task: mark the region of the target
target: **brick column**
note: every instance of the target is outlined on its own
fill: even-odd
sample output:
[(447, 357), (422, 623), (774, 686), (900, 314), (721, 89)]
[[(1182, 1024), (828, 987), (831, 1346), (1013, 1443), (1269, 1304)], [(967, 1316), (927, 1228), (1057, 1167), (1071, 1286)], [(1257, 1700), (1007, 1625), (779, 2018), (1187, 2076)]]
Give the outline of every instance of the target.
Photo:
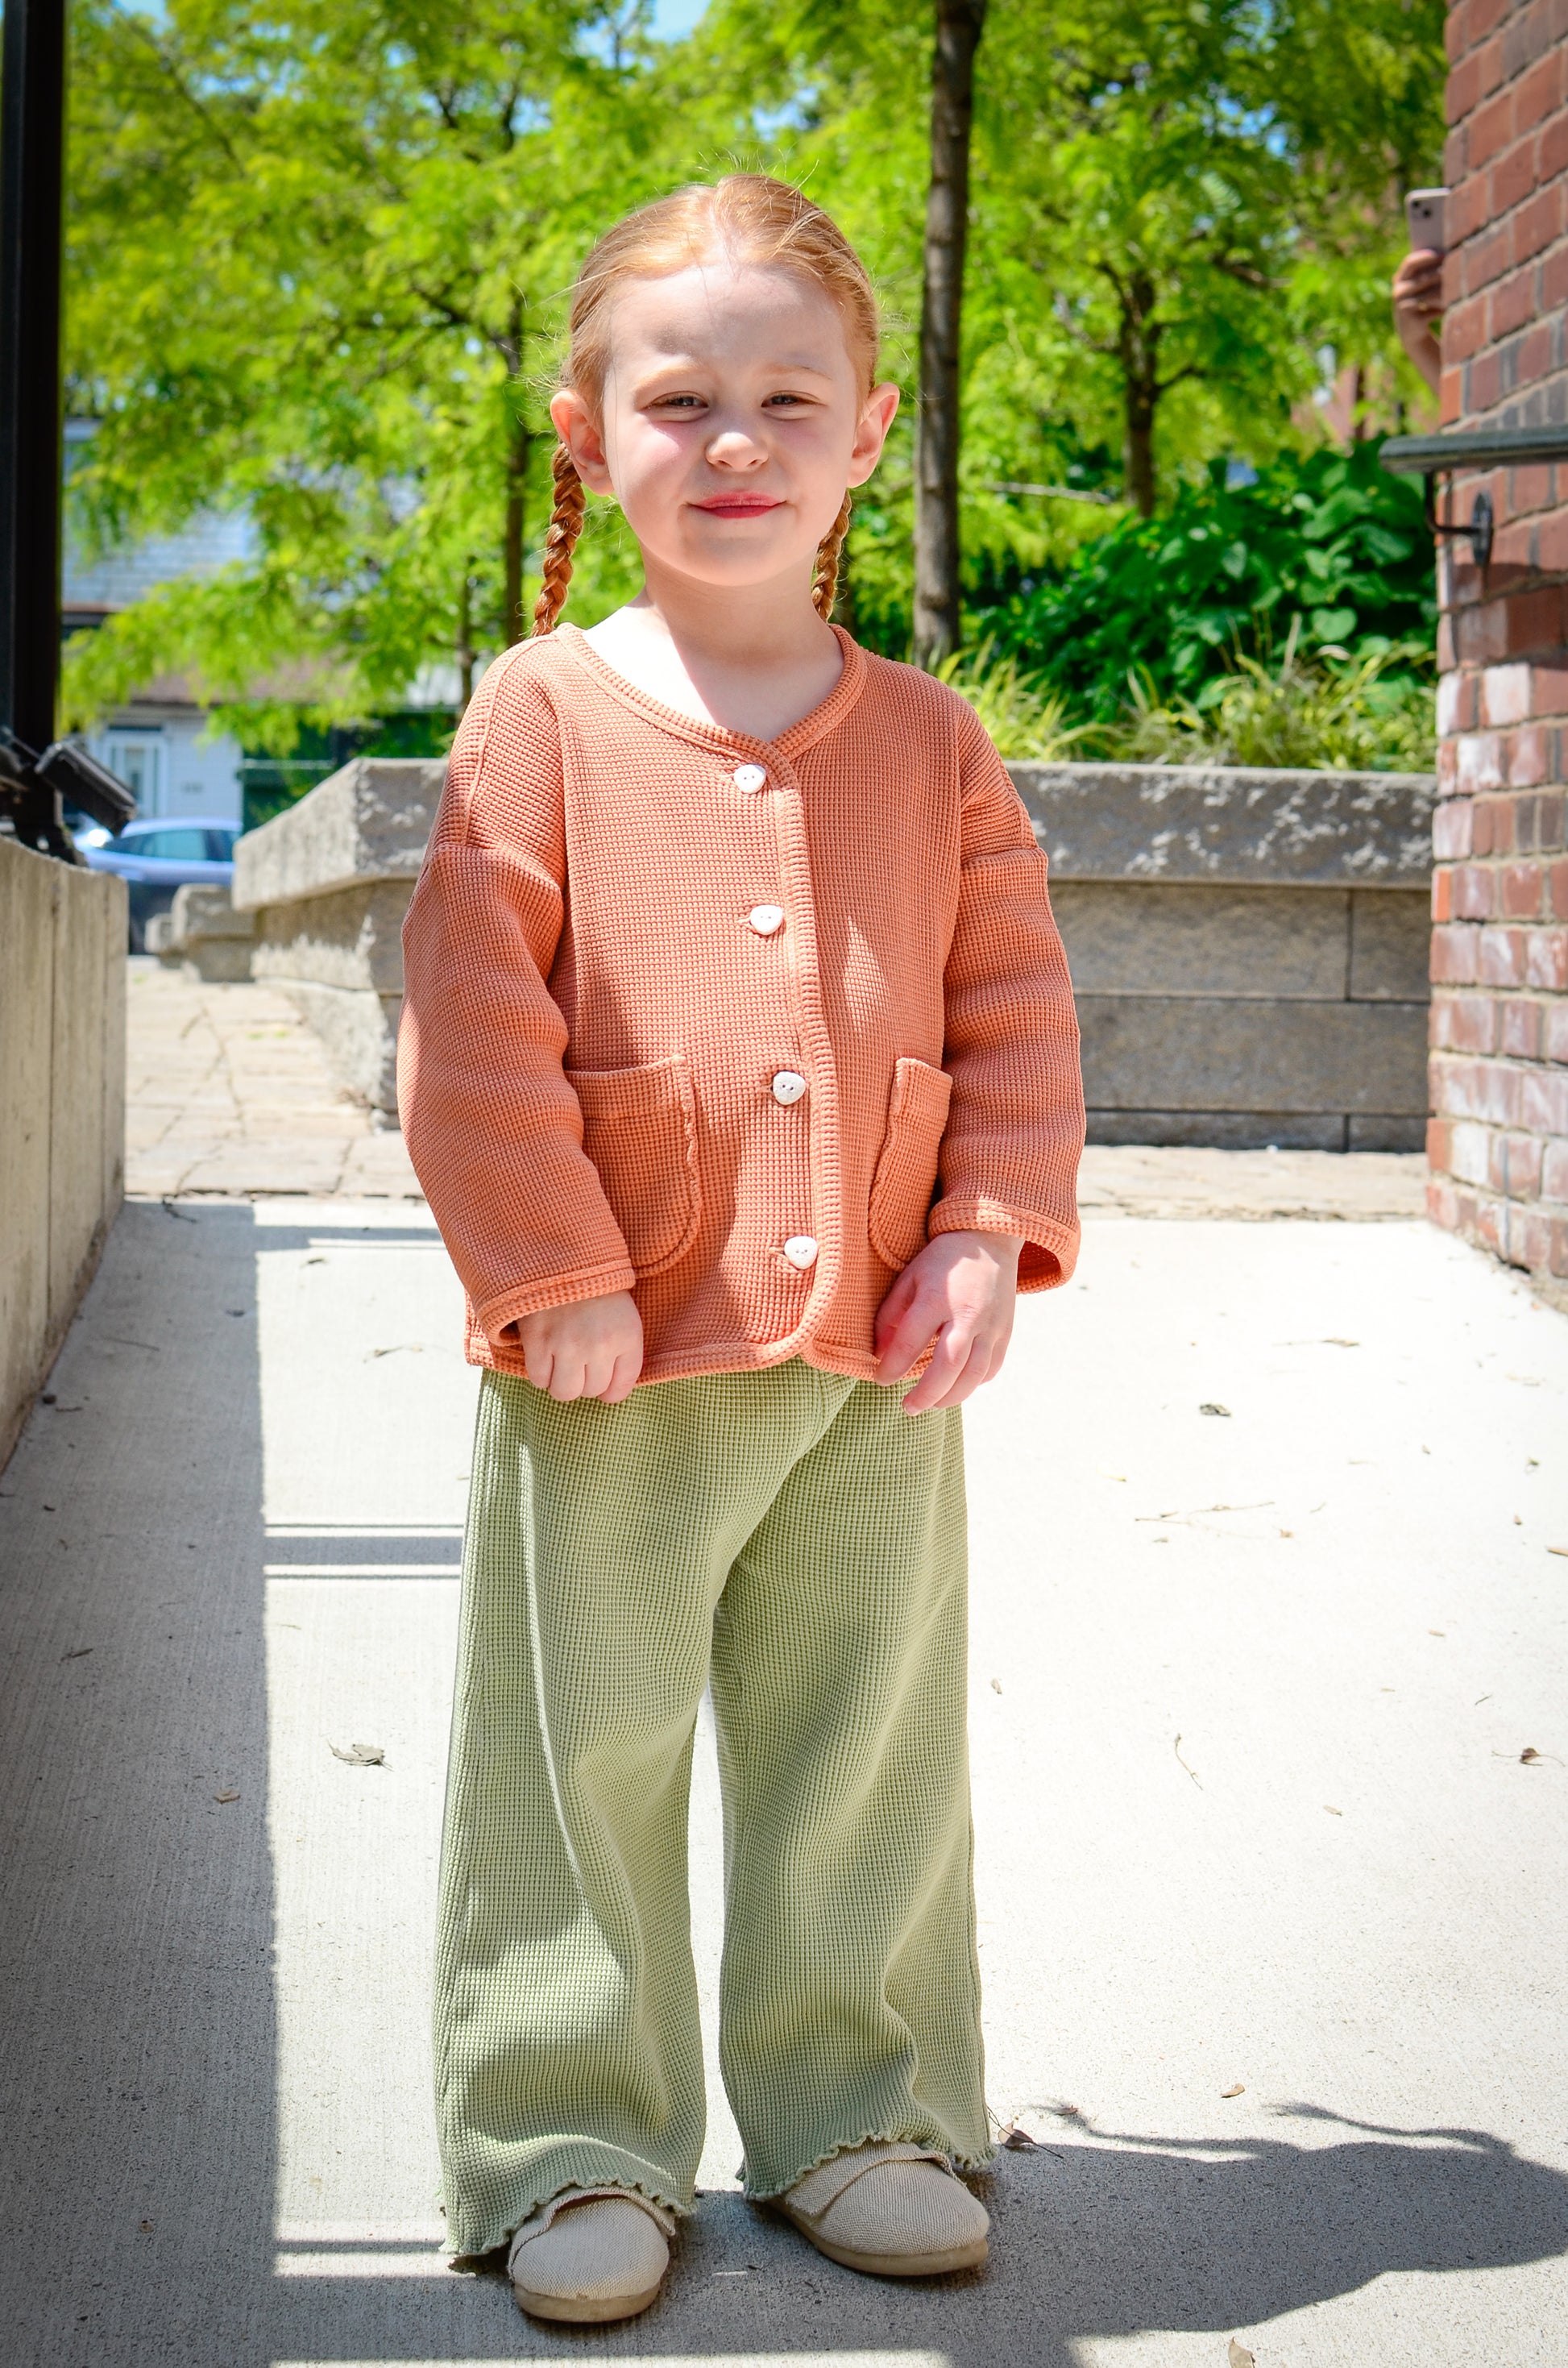
[[(1468, 543), (1449, 543), (1440, 561), (1438, 796), (1435, 838), (1429, 1209), (1434, 1218), (1528, 1271), (1542, 1296), (1568, 1308), (1568, 854), (1563, 835), (1568, 758), (1568, 461), (1460, 478), (1443, 511), (1461, 519), (1484, 484), (1499, 524), (1485, 575), (1471, 564)], [(1449, 218), (1441, 415), (1445, 428), (1568, 423), (1568, 0), (1458, 0), (1449, 16)]]

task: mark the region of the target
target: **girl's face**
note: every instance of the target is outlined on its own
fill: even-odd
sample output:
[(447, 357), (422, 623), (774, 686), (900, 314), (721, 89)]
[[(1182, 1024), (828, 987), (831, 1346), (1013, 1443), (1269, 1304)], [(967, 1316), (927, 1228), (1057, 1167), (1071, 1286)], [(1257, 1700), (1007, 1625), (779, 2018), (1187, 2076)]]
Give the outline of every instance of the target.
[(875, 467), (899, 402), (896, 387), (882, 384), (863, 397), (836, 306), (819, 287), (788, 270), (713, 258), (668, 276), (625, 282), (611, 300), (609, 367), (597, 414), (574, 391), (556, 395), (551, 416), (587, 487), (617, 497), (654, 577), (665, 569), (717, 586), (743, 587), (796, 575), (807, 587), (818, 546), (837, 516), (846, 488), (864, 483)]

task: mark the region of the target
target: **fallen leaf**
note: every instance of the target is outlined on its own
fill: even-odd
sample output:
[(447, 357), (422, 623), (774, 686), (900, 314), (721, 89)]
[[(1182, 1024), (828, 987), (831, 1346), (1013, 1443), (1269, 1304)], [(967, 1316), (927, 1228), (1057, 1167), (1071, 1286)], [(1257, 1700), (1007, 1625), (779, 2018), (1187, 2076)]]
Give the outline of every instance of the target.
[(1013, 2123), (1001, 2133), (1000, 2142), (1005, 2149), (1014, 2151), (1028, 2151), (1037, 2150), (1037, 2141), (1026, 2131)]
[(237, 1790), (228, 1790), (218, 1793), (213, 1796), (216, 1802), (222, 1804), (229, 1804), (238, 1800), (241, 1796)]
[(1281, 1538), (1288, 1539), (1292, 1538), (1294, 1533), (1291, 1530), (1280, 1529), (1278, 1534)]
[(1237, 2082), (1220, 2092), (1222, 2099), (1233, 2099), (1244, 2093), (1244, 2084)]
[(150, 2219), (143, 2218), (139, 2225), (139, 2233), (153, 2233), (154, 2223)]
[(394, 1353), (422, 1353), (423, 1344), (393, 1344), (388, 1347), (376, 1349), (369, 1352), (363, 1361), (371, 1361)]
[(78, 1645), (74, 1653), (62, 1653), (60, 1656), (62, 1661), (85, 1661), (93, 1648), (90, 1645)]
[(1330, 1804), (1324, 1804), (1325, 1812), (1337, 1817), (1343, 1817), (1343, 1810)]
[(1216, 1402), (1203, 1402), (1199, 1408), (1200, 1415), (1230, 1418), (1231, 1410), (1222, 1405)]
[(385, 1753), (382, 1748), (355, 1742), (347, 1750), (328, 1745), (334, 1755), (346, 1763), (357, 1766), (372, 1766), (384, 1764)]
[(1519, 1755), (1520, 1764), (1528, 1766), (1542, 1763), (1544, 1757), (1535, 1747), (1526, 1747)]
[(1430, 1628), (1427, 1633), (1431, 1636), (1441, 1639), (1446, 1639), (1447, 1632)]
[(999, 1695), (1004, 1691), (999, 1680), (994, 1678), (990, 1682), (993, 1691)]
[(1252, 2351), (1240, 2344), (1233, 2337), (1230, 2340), (1228, 2350), (1228, 2368), (1256, 2368), (1256, 2357)]
[(1554, 1546), (1547, 1546), (1548, 1553), (1557, 1556), (1568, 1558), (1568, 1545)]
[(1175, 1754), (1179, 1763), (1198, 1788), (1203, 1789), (1196, 1772), (1183, 1756), (1180, 1750), (1181, 1736), (1179, 1732), (1176, 1736), (1174, 1747)]

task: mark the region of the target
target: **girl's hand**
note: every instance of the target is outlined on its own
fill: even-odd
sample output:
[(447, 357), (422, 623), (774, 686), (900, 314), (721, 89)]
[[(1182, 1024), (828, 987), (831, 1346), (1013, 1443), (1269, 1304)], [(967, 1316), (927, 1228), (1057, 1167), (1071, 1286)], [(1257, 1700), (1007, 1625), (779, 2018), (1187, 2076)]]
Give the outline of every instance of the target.
[(905, 1268), (881, 1304), (876, 1321), (877, 1380), (887, 1383), (903, 1378), (934, 1338), (937, 1345), (930, 1368), (903, 1400), (907, 1414), (960, 1405), (1002, 1367), (1012, 1328), (1022, 1238), (971, 1232), (952, 1232), (938, 1235)]
[(527, 1360), (528, 1379), (562, 1404), (586, 1396), (616, 1406), (629, 1397), (642, 1368), (643, 1335), (639, 1313), (631, 1293), (620, 1292), (533, 1313), (518, 1320), (517, 1335)]

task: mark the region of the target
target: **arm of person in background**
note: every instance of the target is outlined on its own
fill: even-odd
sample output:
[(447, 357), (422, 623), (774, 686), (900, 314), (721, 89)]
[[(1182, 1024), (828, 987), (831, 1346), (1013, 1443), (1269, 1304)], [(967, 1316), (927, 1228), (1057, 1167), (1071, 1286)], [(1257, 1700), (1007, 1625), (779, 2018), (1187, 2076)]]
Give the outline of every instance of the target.
[(1418, 249), (1407, 255), (1400, 265), (1391, 288), (1396, 327), (1404, 351), (1436, 396), (1439, 390), (1441, 354), (1439, 329), (1442, 313), (1442, 256), (1430, 249)]

